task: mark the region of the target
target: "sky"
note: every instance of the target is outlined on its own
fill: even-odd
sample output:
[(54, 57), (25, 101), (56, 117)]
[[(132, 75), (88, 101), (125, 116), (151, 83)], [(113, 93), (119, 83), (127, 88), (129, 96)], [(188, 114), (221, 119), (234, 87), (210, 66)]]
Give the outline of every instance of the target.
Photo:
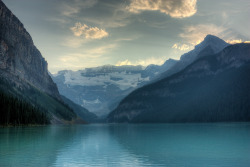
[(181, 55), (194, 48), (195, 45), (202, 41), (207, 34), (215, 35), (230, 43), (237, 43), (246, 41), (250, 41), (250, 0), (142, 0), (3, 0), (7, 7), (18, 17), (32, 37), (35, 44), (47, 61), (49, 70), (52, 74), (62, 70), (77, 70), (89, 67), (94, 67), (108, 64), (113, 65), (141, 65), (146, 66), (150, 64), (155, 64), (162, 65), (168, 58), (179, 59)]

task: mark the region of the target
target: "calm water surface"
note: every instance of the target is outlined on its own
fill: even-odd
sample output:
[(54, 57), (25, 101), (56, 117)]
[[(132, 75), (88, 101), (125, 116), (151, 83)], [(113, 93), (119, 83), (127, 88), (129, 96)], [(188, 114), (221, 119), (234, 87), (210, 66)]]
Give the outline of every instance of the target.
[(60, 167), (67, 166), (141, 166), (196, 167), (216, 166), (225, 167), (250, 167), (250, 123), (223, 124), (170, 124), (128, 125), (124, 124), (120, 125), (86, 125), (64, 126), (26, 127), (13, 128), (0, 128), (0, 167), (11, 166), (16, 167), (37, 166), (35, 167), (44, 166)]

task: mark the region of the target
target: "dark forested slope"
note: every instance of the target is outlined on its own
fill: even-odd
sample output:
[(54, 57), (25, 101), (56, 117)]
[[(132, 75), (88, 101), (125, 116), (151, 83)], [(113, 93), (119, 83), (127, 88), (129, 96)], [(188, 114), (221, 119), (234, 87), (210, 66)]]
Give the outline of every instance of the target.
[(180, 72), (147, 86), (141, 88), (133, 92), (123, 100), (120, 104), (108, 117), (108, 122), (132, 122), (136, 123), (141, 122), (207, 122), (230, 121), (250, 121), (250, 44), (238, 44), (229, 46), (217, 54), (205, 56), (197, 60)]

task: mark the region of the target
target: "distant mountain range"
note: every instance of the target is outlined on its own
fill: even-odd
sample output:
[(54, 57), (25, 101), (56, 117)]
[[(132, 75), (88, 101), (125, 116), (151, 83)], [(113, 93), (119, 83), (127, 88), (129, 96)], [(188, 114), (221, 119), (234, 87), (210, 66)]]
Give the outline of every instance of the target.
[[(241, 44), (229, 45), (216, 37), (209, 35), (205, 39), (200, 45), (196, 46), (194, 50), (184, 55), (179, 62), (168, 71), (164, 73), (166, 77), (152, 84), (145, 86), (134, 91), (125, 98), (121, 102), (117, 108), (111, 112), (107, 118), (108, 123), (109, 122), (153, 123), (176, 122), (210, 122), (233, 121), (250, 121), (250, 44)], [(194, 61), (189, 65), (190, 62), (189, 57)]]
[[(31, 37), (17, 17), (6, 7), (4, 3), (0, 0), (0, 95), (1, 93), (0, 100), (1, 109), (0, 116), (0, 124), (11, 125), (29, 124), (54, 123), (66, 123), (79, 121), (84, 122), (66, 103), (59, 93), (56, 85), (51, 78), (48, 72), (47, 63), (39, 51), (34, 45)], [(44, 120), (39, 122), (39, 117)]]
[(172, 59), (168, 59), (162, 66), (152, 65), (149, 66), (144, 69), (142, 66), (120, 66), (106, 65), (98, 67), (92, 68), (87, 68), (83, 70), (75, 71), (68, 71), (70, 70), (60, 71), (56, 75), (52, 75), (53, 81), (57, 84), (60, 93), (74, 102), (86, 108), (90, 111), (100, 116), (105, 115), (115, 108), (124, 97), (134, 90), (148, 83), (167, 70), (176, 64), (177, 61)]

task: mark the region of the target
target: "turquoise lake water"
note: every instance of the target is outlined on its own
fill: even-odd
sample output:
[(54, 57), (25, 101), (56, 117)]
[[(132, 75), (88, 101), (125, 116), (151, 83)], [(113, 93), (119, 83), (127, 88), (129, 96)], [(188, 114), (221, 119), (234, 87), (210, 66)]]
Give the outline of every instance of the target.
[(46, 167), (49, 166), (53, 167), (82, 166), (142, 166), (193, 167), (250, 167), (250, 123), (217, 123), (215, 124), (138, 124), (129, 125), (125, 124), (117, 125), (85, 125), (63, 126), (24, 127), (0, 128), (0, 167), (9, 167), (7, 166), (20, 167), (33, 166), (37, 167), (42, 166)]

